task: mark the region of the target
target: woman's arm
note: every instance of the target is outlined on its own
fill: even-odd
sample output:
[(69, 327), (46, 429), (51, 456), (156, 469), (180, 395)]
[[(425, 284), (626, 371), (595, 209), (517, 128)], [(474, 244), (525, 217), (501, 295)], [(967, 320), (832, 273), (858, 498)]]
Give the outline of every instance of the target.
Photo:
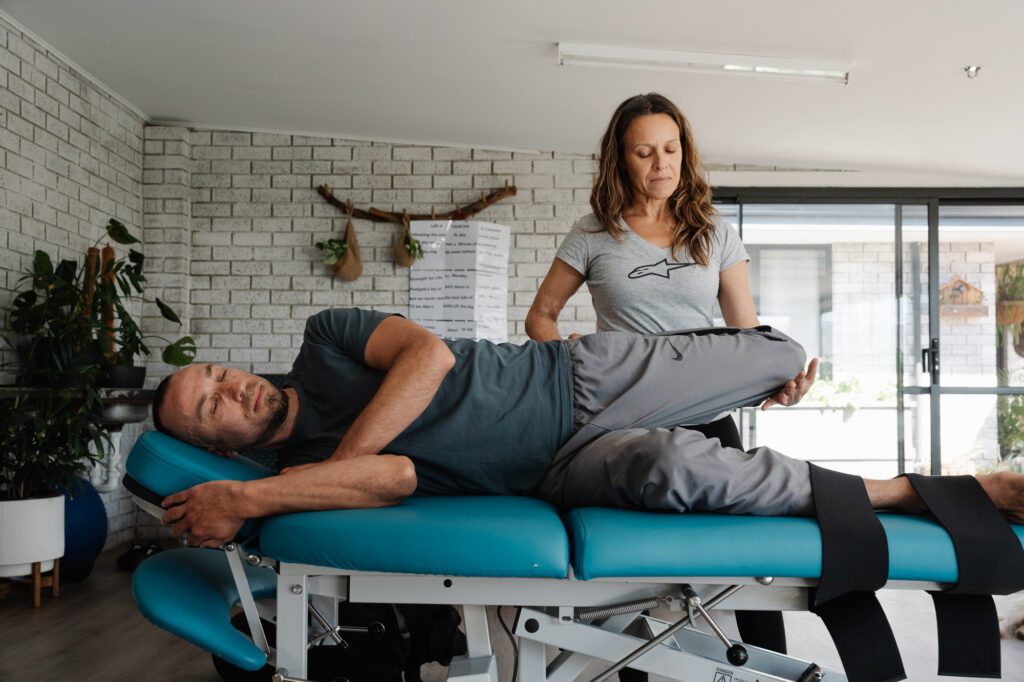
[(537, 293), (526, 318), (526, 331), (530, 338), (537, 341), (544, 341), (562, 339), (557, 327), (557, 320), (568, 299), (578, 290), (585, 280), (581, 274), (560, 259), (555, 258)]
[(731, 327), (750, 328), (759, 325), (750, 287), (748, 272), (748, 265), (744, 260), (731, 266), (720, 273), (720, 284), (718, 298), (719, 303), (726, 325)]

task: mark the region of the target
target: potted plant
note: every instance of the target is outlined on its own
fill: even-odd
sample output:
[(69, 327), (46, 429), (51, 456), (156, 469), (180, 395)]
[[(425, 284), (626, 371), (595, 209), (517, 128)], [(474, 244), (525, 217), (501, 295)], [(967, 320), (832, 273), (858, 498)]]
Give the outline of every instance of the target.
[[(48, 253), (37, 251), (22, 282), (29, 285), (16, 296), (9, 317), (9, 329), (18, 335), (18, 343), (7, 342), (18, 350), (20, 369), (16, 385), (0, 394), (0, 525), (3, 529), (3, 541), (0, 545), (0, 576), (20, 575), (32, 571), (32, 564), (39, 562), (46, 571), (64, 552), (64, 491), (78, 490), (74, 475), (103, 457), (111, 443), (99, 385), (112, 361), (131, 362), (137, 355), (148, 353), (141, 331), (124, 304), (142, 291), (144, 257), (135, 250), (119, 259), (108, 246), (101, 264), (95, 247), (83, 268), (74, 260), (61, 260), (55, 267)], [(163, 358), (173, 364), (188, 364), (194, 356), (195, 344), (186, 336), (165, 348)], [(118, 221), (112, 219), (105, 230), (108, 238), (124, 245), (137, 242)], [(162, 316), (180, 324), (172, 310), (158, 300)]]
[[(1021, 262), (1017, 262), (997, 266), (997, 324), (1001, 326), (1016, 326), (1024, 322), (1024, 269)], [(1015, 328), (1015, 340), (1018, 332)]]
[(42, 572), (50, 569), (64, 551), (64, 495), (60, 488), (71, 489), (73, 478), (85, 465), (102, 457), (110, 441), (103, 422), (103, 403), (96, 386), (101, 371), (92, 323), (80, 313), (82, 275), (73, 261), (62, 261), (55, 269), (46, 253), (37, 252), (27, 279), (31, 279), (31, 287), (17, 296), (11, 316), (11, 328), (25, 339), (20, 346), (22, 369), (17, 386), (0, 400), (0, 525), (5, 533), (0, 548), (0, 576), (17, 576), (31, 572), (33, 563), (40, 563)]
[[(127, 257), (116, 257), (112, 246), (105, 247), (100, 260), (100, 250), (94, 246), (88, 252), (85, 267), (72, 260), (62, 260), (55, 268), (48, 254), (36, 251), (30, 271), (20, 280), (31, 284), (15, 298), (10, 320), (10, 327), (23, 341), (15, 344), (20, 353), (23, 376), (28, 385), (57, 387), (79, 385), (81, 381), (82, 360), (88, 359), (103, 366), (105, 371), (99, 376), (103, 385), (130, 388), (142, 387), (146, 369), (133, 367), (135, 358), (150, 353), (144, 339), (157, 337), (167, 343), (161, 358), (170, 365), (183, 366), (191, 363), (196, 351), (193, 337), (185, 336), (172, 343), (160, 336), (143, 334), (125, 304), (142, 293), (146, 279), (142, 272), (145, 259), (141, 252), (130, 248)], [(139, 243), (118, 220), (111, 219), (106, 228), (106, 236), (121, 245)], [(156, 305), (165, 319), (180, 325), (180, 320), (170, 307), (157, 298)]]
[(402, 267), (411, 267), (417, 259), (423, 258), (424, 254), (421, 243), (417, 239), (412, 236), (410, 229), (410, 219), (407, 211), (403, 211), (402, 220), (402, 231), (392, 246), (396, 264)]
[[(177, 367), (189, 365), (195, 357), (196, 347), (192, 336), (186, 336), (172, 342), (160, 336), (144, 334), (125, 305), (136, 296), (142, 294), (146, 279), (143, 273), (144, 254), (131, 248), (126, 257), (115, 257), (113, 248), (109, 246), (103, 249), (102, 260), (95, 246), (89, 250), (87, 258), (85, 294), (83, 298), (84, 315), (92, 319), (97, 328), (105, 360), (106, 372), (103, 385), (126, 388), (137, 388), (143, 386), (146, 367), (135, 367), (135, 358), (151, 353), (144, 340), (151, 338), (160, 339), (167, 344), (162, 352), (162, 361)], [(111, 219), (106, 228), (106, 235), (113, 241), (122, 245), (137, 244), (138, 240), (117, 219)], [(163, 318), (180, 325), (181, 321), (172, 309), (157, 297), (155, 302)]]
[[(84, 466), (101, 458), (109, 445), (109, 437), (103, 423), (101, 399), (93, 384), (84, 383), (81, 387), (47, 390), (20, 388), (14, 396), (0, 401), (0, 525), (4, 530), (4, 540), (0, 545), (0, 576), (16, 576), (30, 573), (34, 562), (42, 562), (41, 571), (49, 570), (64, 551), (64, 494), (60, 488), (73, 490), (75, 476)], [(83, 364), (78, 367), (87, 373), (99, 372), (99, 366)]]
[(64, 497), (61, 486), (68, 490), (76, 473), (88, 463), (102, 457), (110, 441), (103, 423), (103, 405), (96, 387), (101, 370), (93, 322), (81, 313), (84, 276), (75, 261), (63, 260), (55, 268), (48, 254), (38, 250), (24, 279), (31, 285), (16, 297), (9, 317), (10, 329), (21, 337), (17, 347), (21, 369), (16, 387), (7, 391), (0, 402), (0, 526), (5, 530), (0, 549), (0, 577), (28, 574), (36, 562), (44, 572), (64, 553)]

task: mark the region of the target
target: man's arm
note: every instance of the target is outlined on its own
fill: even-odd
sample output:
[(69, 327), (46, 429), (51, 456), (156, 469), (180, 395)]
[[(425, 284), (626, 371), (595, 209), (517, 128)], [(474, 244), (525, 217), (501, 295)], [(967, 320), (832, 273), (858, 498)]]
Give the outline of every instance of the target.
[(369, 508), (395, 505), (416, 490), (416, 476), (414, 466), (407, 457), (393, 455), (359, 457), (334, 461), (330, 460), (307, 467), (299, 467), (285, 474), (252, 481), (215, 481), (201, 484), (166, 498), (162, 504), (167, 510), (162, 519), (164, 524), (171, 525), (175, 535), (189, 534), (189, 544), (207, 547), (217, 547), (233, 539), (246, 519), (291, 512), (348, 508)]
[(369, 366), (387, 373), (376, 394), (353, 423), (331, 456), (330, 460), (342, 460), (360, 456), (378, 454), (422, 413), (433, 398), (447, 373), (454, 366), (455, 358), (444, 342), (421, 326), (400, 317), (389, 317), (381, 322), (369, 337), (364, 353), (365, 363)]

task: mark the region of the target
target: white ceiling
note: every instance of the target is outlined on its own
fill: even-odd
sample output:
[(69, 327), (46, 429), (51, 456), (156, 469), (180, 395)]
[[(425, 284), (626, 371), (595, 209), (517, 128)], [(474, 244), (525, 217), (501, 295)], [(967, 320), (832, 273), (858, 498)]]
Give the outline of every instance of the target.
[[(321, 0), (0, 0), (0, 9), (154, 119), (225, 128), (320, 133), (342, 137), (500, 148), (592, 153), (614, 107), (628, 95), (657, 90), (673, 98), (689, 116), (706, 162), (862, 171), (857, 173), (729, 173), (715, 179), (724, 184), (927, 185), (1024, 186), (1024, 39), (1024, 4), (1018, 0), (976, 2), (941, 0), (748, 0), (623, 2), (619, 0), (375, 0), (371, 2)], [(743, 76), (672, 73), (556, 66), (558, 41), (846, 61), (853, 63), (849, 85), (766, 80)], [(961, 69), (970, 63), (983, 66), (978, 78), (969, 80)]]

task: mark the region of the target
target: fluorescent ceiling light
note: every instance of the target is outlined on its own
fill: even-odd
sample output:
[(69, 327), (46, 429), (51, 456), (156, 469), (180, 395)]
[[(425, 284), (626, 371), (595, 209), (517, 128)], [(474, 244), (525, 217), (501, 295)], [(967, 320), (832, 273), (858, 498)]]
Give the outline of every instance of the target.
[(572, 65), (647, 70), (739, 74), (791, 79), (828, 81), (847, 84), (849, 80), (850, 64), (834, 61), (815, 61), (776, 57), (659, 50), (565, 43), (558, 43), (559, 65)]

